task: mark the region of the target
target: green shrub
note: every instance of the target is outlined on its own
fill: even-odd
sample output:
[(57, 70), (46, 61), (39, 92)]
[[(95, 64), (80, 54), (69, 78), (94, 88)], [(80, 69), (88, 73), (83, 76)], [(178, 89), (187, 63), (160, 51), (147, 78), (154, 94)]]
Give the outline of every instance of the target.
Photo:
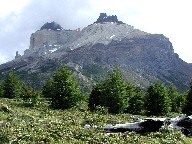
[(22, 90), (22, 94), (21, 97), (24, 101), (24, 105), (26, 106), (33, 107), (33, 106), (37, 105), (40, 99), (40, 93), (32, 88), (31, 87), (23, 86)]
[(4, 144), (8, 144), (9, 143), (8, 132), (7, 134), (7, 129), (6, 129), (3, 127), (1, 127), (0, 130), (0, 143)]

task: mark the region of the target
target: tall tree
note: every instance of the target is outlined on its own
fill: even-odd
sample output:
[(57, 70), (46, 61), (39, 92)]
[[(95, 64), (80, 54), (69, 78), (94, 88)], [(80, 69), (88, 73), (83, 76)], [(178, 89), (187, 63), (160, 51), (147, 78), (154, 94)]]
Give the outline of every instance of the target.
[(102, 93), (103, 93), (105, 89), (103, 84), (95, 84), (97, 85), (93, 88), (89, 97), (89, 101), (88, 106), (91, 111), (97, 110), (96, 109), (96, 107), (100, 105), (102, 105), (101, 100)]
[(106, 107), (108, 107), (109, 112), (114, 113), (121, 113), (125, 111), (125, 110), (128, 106), (128, 99), (126, 89), (126, 82), (124, 81), (120, 72), (118, 69), (114, 69), (113, 71), (109, 76), (108, 80), (106, 82), (106, 91), (104, 96), (102, 97), (106, 103)]
[(93, 110), (95, 107), (99, 105), (108, 108), (108, 112), (113, 113), (121, 113), (125, 111), (125, 110), (128, 106), (128, 102), (126, 90), (126, 84), (124, 80), (122, 78), (121, 74), (119, 70), (115, 69), (109, 74), (109, 78), (106, 80), (101, 84), (96, 85), (96, 87), (92, 90), (89, 101), (89, 108)]
[(129, 99), (128, 100), (129, 105), (126, 111), (127, 113), (134, 114), (141, 114), (143, 110), (144, 106), (144, 95), (140, 87), (136, 87), (132, 84), (128, 84), (127, 87), (127, 94)]
[(10, 71), (6, 76), (6, 78), (4, 84), (4, 97), (9, 98), (13, 98), (20, 97), (21, 93), (22, 85), (22, 83), (18, 76), (12, 71)]
[(192, 115), (192, 80), (190, 83), (190, 89), (186, 97), (186, 101), (184, 105), (183, 110), (182, 109), (183, 113), (184, 113), (188, 115)]
[(147, 90), (145, 105), (146, 110), (146, 114), (149, 115), (164, 115), (168, 113), (169, 111), (170, 113), (170, 100), (168, 96), (167, 90), (164, 84), (158, 81), (159, 82), (157, 82), (153, 85), (149, 86), (149, 88)]
[(172, 86), (171, 84), (168, 90), (168, 95), (171, 101), (170, 100), (171, 111), (174, 112), (180, 112), (181, 108), (181, 103), (180, 99), (181, 101), (181, 96), (178, 91), (176, 87), (172, 84)]
[(0, 97), (3, 97), (3, 81), (0, 80)]
[(49, 85), (48, 87), (44, 87), (44, 92), (46, 92), (53, 91), (47, 96), (51, 97), (51, 106), (56, 109), (67, 109), (72, 107), (76, 105), (78, 101), (82, 99), (82, 95), (80, 91), (79, 86), (72, 76), (72, 71), (70, 70), (65, 66), (62, 67), (54, 73), (53, 77), (53, 81), (48, 84)]
[(51, 98), (53, 95), (53, 80), (49, 77), (47, 81), (43, 86), (42, 95), (46, 98)]

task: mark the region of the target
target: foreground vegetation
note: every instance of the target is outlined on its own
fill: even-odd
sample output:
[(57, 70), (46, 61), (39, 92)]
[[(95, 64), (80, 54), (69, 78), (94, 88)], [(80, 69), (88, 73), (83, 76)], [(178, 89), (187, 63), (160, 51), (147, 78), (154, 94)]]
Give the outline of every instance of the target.
[[(66, 110), (54, 110), (49, 108), (49, 103), (45, 99), (41, 99), (39, 104), (35, 107), (26, 107), (21, 99), (14, 99), (0, 98), (0, 143), (35, 143), (33, 144), (42, 143), (69, 143), (73, 144), (90, 143), (96, 144), (109, 143), (140, 143), (144, 144), (153, 143), (165, 143), (163, 144), (172, 143), (184, 143), (188, 144), (192, 142), (192, 139), (185, 136), (179, 131), (174, 130), (166, 127), (161, 128), (160, 132), (150, 133), (143, 135), (138, 134), (134, 132), (129, 132), (113, 134), (109, 135), (103, 131), (102, 127), (108, 123), (114, 124), (118, 123), (131, 122), (130, 114), (116, 114), (114, 115), (106, 113), (102, 109), (98, 109), (97, 111), (93, 113), (87, 110), (87, 103), (79, 103), (76, 107)], [(92, 126), (89, 128), (84, 128), (85, 124), (89, 124)]]
[(95, 85), (89, 95), (81, 92), (78, 84), (74, 78), (71, 70), (64, 66), (57, 70), (47, 81), (44, 85), (42, 91), (38, 91), (23, 83), (13, 71), (9, 72), (4, 80), (0, 81), (0, 143), (83, 143), (92, 143), (96, 144), (101, 143), (192, 143), (191, 139), (185, 136), (181, 132), (165, 127), (161, 128), (159, 132), (149, 133), (142, 135), (132, 132), (109, 134), (102, 129), (105, 124), (114, 124), (127, 122), (131, 122), (130, 116), (134, 114), (141, 118), (147, 116), (166, 116), (175, 113), (177, 114), (183, 112), (187, 114), (192, 114), (191, 108), (192, 96), (192, 82), (189, 91), (180, 94), (173, 85), (166, 87), (162, 82), (157, 82), (149, 87), (145, 90), (128, 82), (124, 81), (119, 70), (115, 69), (111, 72), (105, 80)]

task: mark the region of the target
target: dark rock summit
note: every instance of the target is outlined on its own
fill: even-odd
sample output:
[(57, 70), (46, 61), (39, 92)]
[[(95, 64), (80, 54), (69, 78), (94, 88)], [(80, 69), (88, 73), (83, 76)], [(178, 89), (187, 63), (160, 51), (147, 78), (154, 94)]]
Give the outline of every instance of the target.
[(109, 22), (113, 22), (119, 24), (123, 24), (123, 22), (122, 21), (118, 21), (117, 16), (115, 15), (109, 16), (108, 17), (106, 13), (100, 13), (100, 15), (96, 22), (94, 23), (100, 23)]
[(53, 21), (54, 22), (48, 23), (48, 22), (43, 25), (40, 30), (46, 29), (51, 30), (58, 31), (59, 30), (63, 30), (63, 28), (58, 24)]

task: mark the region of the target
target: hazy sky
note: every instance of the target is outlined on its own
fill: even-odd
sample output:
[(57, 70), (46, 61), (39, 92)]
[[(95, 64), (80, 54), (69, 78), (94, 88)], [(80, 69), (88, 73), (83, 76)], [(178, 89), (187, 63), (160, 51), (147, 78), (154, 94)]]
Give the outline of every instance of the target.
[(17, 51), (22, 54), (24, 50), (29, 47), (30, 35), (40, 28), (45, 23), (54, 21), (60, 24), (65, 29), (73, 29), (82, 28), (94, 22), (102, 11), (110, 15), (117, 15), (118, 19), (141, 30), (151, 33), (163, 34), (170, 39), (173, 45), (174, 51), (179, 54), (180, 58), (187, 62), (192, 63), (192, 22), (191, 18), (192, 10), (192, 0), (0, 0), (1, 5), (0, 6), (0, 64), (8, 61), (14, 59), (15, 53)]

